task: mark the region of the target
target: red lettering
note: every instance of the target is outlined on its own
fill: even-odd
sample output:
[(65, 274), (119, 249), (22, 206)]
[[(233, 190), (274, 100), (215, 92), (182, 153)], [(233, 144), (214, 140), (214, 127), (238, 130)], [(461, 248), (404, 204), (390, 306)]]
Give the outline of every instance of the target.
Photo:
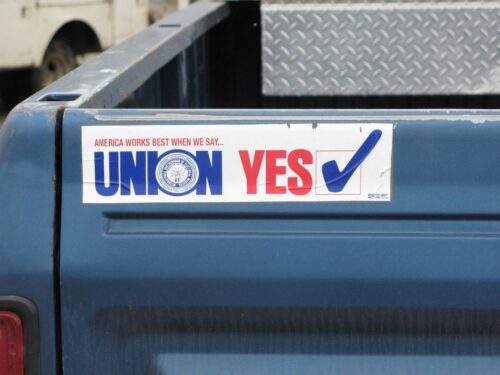
[(276, 179), (278, 175), (286, 175), (286, 166), (277, 166), (277, 159), (286, 159), (286, 150), (270, 150), (266, 152), (266, 194), (286, 194), (286, 186), (276, 186)]
[(264, 151), (258, 149), (255, 153), (253, 164), (251, 163), (248, 151), (244, 151), (240, 150), (239, 153), (242, 164), (247, 181), (247, 194), (257, 194), (257, 180), (260, 169), (264, 156)]
[(94, 143), (94, 147), (112, 147), (123, 146), (123, 140), (119, 138), (115, 139), (96, 139)]
[[(312, 153), (304, 149), (296, 149), (287, 154), (287, 150), (269, 150), (265, 151), (261, 150), (256, 150), (252, 162), (248, 151), (240, 149), (239, 154), (247, 181), (247, 194), (257, 194), (257, 181), (264, 157), (265, 157), (265, 167), (266, 185), (265, 190), (266, 194), (286, 194), (287, 190), (294, 195), (305, 195), (311, 192), (313, 185), (313, 179), (311, 173), (305, 166), (313, 164), (313, 157)], [(283, 186), (277, 185), (277, 176), (287, 176), (287, 168), (296, 175), (287, 178), (287, 186)], [(287, 159), (287, 165), (278, 161)]]
[[(298, 149), (292, 151), (288, 156), (288, 164), (290, 168), (298, 177), (288, 177), (288, 187), (290, 192), (295, 195), (304, 195), (310, 192), (312, 188), (312, 177), (310, 173), (303, 165), (310, 165), (313, 163), (313, 159), (312, 155), (309, 151), (302, 149)], [(299, 187), (298, 181), (300, 177), (301, 184)]]

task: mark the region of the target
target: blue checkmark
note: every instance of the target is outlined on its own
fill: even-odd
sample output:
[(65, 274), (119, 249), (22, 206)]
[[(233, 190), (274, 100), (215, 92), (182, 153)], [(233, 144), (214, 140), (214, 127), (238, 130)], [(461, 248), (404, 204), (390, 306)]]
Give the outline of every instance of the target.
[(367, 157), (379, 141), (382, 135), (382, 130), (373, 130), (345, 167), (343, 171), (340, 171), (336, 162), (334, 159), (323, 164), (322, 169), (322, 174), (329, 192), (337, 193), (342, 191), (349, 180), (359, 166)]

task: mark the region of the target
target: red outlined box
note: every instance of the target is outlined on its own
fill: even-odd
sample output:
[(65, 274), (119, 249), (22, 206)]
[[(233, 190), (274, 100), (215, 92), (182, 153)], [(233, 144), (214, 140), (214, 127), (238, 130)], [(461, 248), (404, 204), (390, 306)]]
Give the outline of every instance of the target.
[(362, 193), (362, 165), (359, 166), (359, 192), (353, 193), (318, 193), (318, 168), (320, 168), (319, 158), (318, 157), (318, 153), (348, 153), (352, 155), (357, 151), (355, 150), (316, 150), (315, 155), (315, 179), (314, 183), (315, 193), (316, 196), (327, 196), (331, 195), (346, 196), (360, 196)]

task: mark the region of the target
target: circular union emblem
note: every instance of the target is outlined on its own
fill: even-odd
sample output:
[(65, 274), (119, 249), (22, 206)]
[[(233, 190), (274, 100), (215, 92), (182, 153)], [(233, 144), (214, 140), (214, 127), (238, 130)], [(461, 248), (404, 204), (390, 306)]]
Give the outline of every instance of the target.
[(162, 189), (162, 190), (171, 195), (184, 195), (189, 193), (195, 189), (199, 176), (199, 169), (197, 164), (193, 155), (188, 152), (181, 150), (173, 150), (164, 154), (157, 165), (155, 173), (158, 183)]

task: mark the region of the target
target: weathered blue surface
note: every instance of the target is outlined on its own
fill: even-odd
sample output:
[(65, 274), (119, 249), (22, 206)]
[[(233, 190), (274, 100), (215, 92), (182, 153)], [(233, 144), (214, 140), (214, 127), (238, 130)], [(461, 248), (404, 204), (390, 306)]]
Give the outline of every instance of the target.
[[(401, 341), (354, 333), (347, 336), (289, 331), (269, 332), (249, 327), (247, 332), (218, 327), (211, 320), (244, 320), (258, 309), (284, 309), (292, 314), (301, 309), (336, 309), (341, 308), (450, 310), (459, 309), (500, 309), (500, 193), (500, 170), (494, 163), (500, 156), (500, 115), (496, 112), (471, 113), (405, 112), (370, 113), (356, 112), (272, 112), (67, 110), (64, 118), (61, 277), (63, 350), (65, 368), (72, 374), (104, 373), (111, 374), (137, 373), (146, 369), (167, 366), (156, 362), (157, 354), (174, 352), (247, 353), (338, 353), (348, 349), (349, 354), (360, 355), (364, 353), (450, 355), (500, 355), (499, 336), (430, 337), (410, 336), (411, 345), (401, 352)], [(394, 123), (392, 201), (387, 203), (186, 204), (82, 205), (81, 125), (199, 124), (299, 122), (374, 121)], [(248, 313), (232, 314), (233, 309), (248, 309)], [(448, 360), (443, 356), (443, 371)]]
[[(124, 43), (113, 48), (27, 99), (12, 111), (1, 129), (0, 142), (0, 296), (20, 296), (31, 300), (38, 310), (40, 325), (40, 374), (56, 374), (62, 367), (58, 355), (61, 349), (58, 345), (58, 287), (57, 283), (59, 271), (57, 267), (59, 229), (57, 220), (59, 213), (57, 189), (58, 178), (56, 164), (57, 147), (56, 140), (63, 130), (57, 126), (57, 113), (68, 107), (94, 106), (99, 107), (117, 106), (166, 63), (189, 46), (206, 31), (228, 16), (228, 7), (223, 3), (201, 2), (158, 22)], [(93, 356), (91, 352), (76, 354), (80, 361)], [(76, 329), (73, 335), (85, 334), (87, 328), (83, 326)], [(65, 373), (77, 373), (69, 368)], [(85, 363), (78, 371), (84, 371)]]
[(53, 259), (54, 244), (53, 237), (55, 198), (55, 111), (51, 110), (39, 111), (34, 108), (19, 106), (7, 119), (0, 133), (0, 296), (20, 296), (31, 300), (38, 310), (40, 326), (40, 356), (41, 374), (55, 374), (55, 325), (54, 302)]
[(463, 375), (473, 373), (473, 369), (480, 369), (481, 374), (497, 374), (500, 363), (500, 357), (491, 357), (485, 358), (470, 356), (442, 356), (413, 356), (391, 355), (380, 356), (368, 355), (364, 356), (342, 355), (335, 355), (247, 354), (176, 354), (160, 355), (157, 361), (157, 369), (151, 374), (166, 375), (211, 374), (228, 375), (236, 374), (243, 375), (273, 375), (277, 374), (292, 375), (314, 374), (319, 375), (342, 374), (369, 374), (373, 375), (400, 374), (428, 375), (437, 374)]

